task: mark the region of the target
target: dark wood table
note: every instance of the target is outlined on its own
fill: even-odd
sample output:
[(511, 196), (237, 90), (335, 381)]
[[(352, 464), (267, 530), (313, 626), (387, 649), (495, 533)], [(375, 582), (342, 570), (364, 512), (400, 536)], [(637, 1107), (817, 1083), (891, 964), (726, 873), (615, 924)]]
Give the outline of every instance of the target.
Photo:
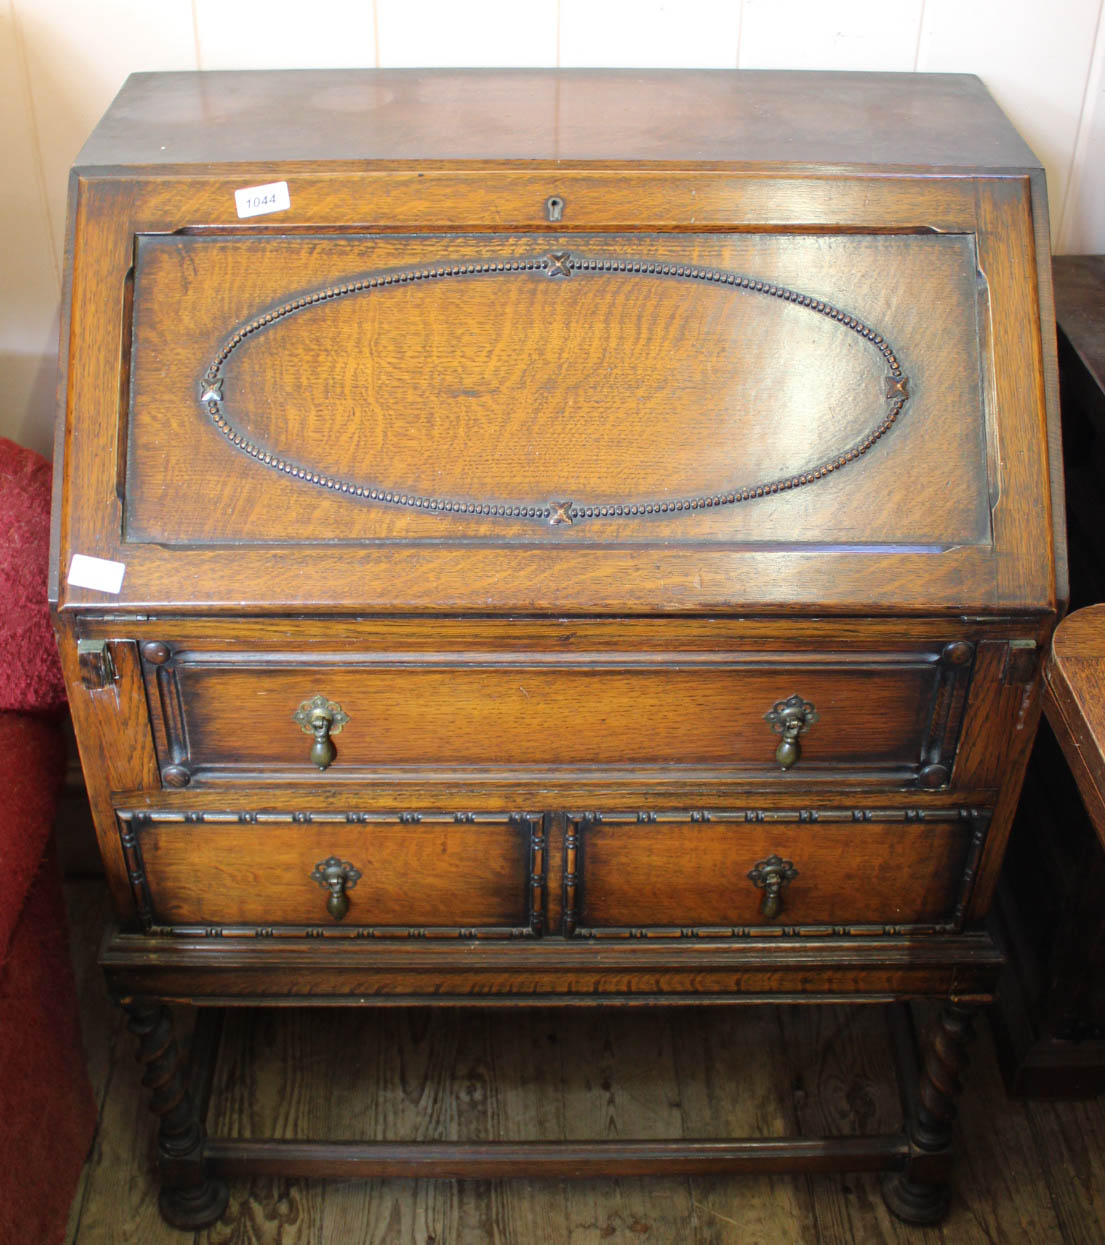
[(997, 915), (1010, 960), (1000, 986), (994, 1029), (1009, 1092), (1030, 1097), (1080, 1097), (1105, 1092), (1105, 856), (1101, 837), (1105, 832), (1105, 759), (1105, 697), (1105, 579), (1105, 291), (1105, 256), (1057, 256), (1053, 265), (1061, 389), (1070, 579), (1070, 616), (1059, 626), (1046, 670), (1043, 698), (1046, 717), (1034, 749), (1000, 887)]
[(1077, 783), (1081, 798), (1101, 842), (1105, 847), (1105, 604), (1098, 604), (1077, 611), (1064, 620), (1055, 633), (1052, 650), (1045, 669), (1044, 708), (1049, 724)]

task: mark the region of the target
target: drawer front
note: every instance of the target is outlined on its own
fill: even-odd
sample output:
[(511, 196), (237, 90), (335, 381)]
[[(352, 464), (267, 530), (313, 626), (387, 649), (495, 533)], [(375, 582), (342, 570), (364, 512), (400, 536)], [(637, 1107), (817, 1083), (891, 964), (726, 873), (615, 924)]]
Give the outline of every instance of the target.
[(674, 937), (729, 936), (775, 932), (795, 934), (826, 927), (837, 933), (951, 932), (961, 925), (988, 823), (983, 816), (965, 811), (843, 811), (810, 813), (699, 813), (694, 820), (679, 814), (638, 814), (638, 820), (592, 814), (568, 819), (564, 842), (564, 924), (566, 933), (597, 938), (665, 935)]
[(543, 820), (538, 817), (466, 814), (393, 816), (370, 814), (134, 814), (120, 814), (120, 831), (140, 921), (147, 927), (240, 929), (246, 932), (340, 934), (359, 936), (533, 936), (541, 933), (544, 918), (546, 865)]
[[(147, 678), (164, 778), (169, 785), (243, 778), (261, 771), (290, 780), (312, 780), (325, 766), (327, 782), (430, 767), (456, 774), (628, 770), (672, 772), (675, 767), (728, 777), (829, 779), (844, 776), (860, 781), (940, 787), (950, 780), (973, 658), (972, 645), (959, 642), (902, 652), (748, 654), (601, 653), (572, 655), (442, 653), (385, 655), (173, 652), (165, 645), (145, 644)], [(312, 705), (324, 712), (325, 749), (315, 751)]]

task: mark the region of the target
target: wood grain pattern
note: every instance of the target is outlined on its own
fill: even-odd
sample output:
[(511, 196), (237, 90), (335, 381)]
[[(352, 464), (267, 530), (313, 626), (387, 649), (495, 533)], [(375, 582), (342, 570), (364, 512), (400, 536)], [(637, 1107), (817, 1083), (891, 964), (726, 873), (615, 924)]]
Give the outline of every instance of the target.
[[(984, 1182), (990, 1195), (971, 1209), (971, 1229), (979, 1240), (1078, 1240), (1078, 1235), (1067, 1237), (1057, 1222), (1055, 1201), (1046, 1193), (1047, 1171), (1055, 1155), (1055, 1149), (1041, 1144), (1032, 1121), (1033, 1111), (1010, 1111), (993, 1050), (985, 1033), (985, 1026), (980, 1026), (980, 1040), (971, 1057), (970, 1079), (978, 1097), (963, 1096), (959, 1126), (961, 1166), (953, 1182), (953, 1193), (962, 1201), (968, 1201), (971, 1189)], [(996, 1113), (1008, 1111), (999, 1128), (994, 1125)], [(945, 1239), (954, 1239), (945, 1226)]]
[[(274, 550), (238, 548), (230, 575), (225, 560), (201, 549), (173, 549), (169, 581), (165, 580), (164, 552), (151, 545), (119, 542), (117, 524), (98, 526), (86, 513), (78, 530), (63, 516), (64, 549), (118, 557), (129, 565), (120, 600), (167, 605), (199, 592), (205, 605), (234, 600), (265, 610), (273, 600), (324, 607), (561, 609), (566, 607), (617, 610), (608, 586), (617, 582), (622, 610), (684, 610), (737, 604), (730, 594), (734, 583), (742, 584), (740, 607), (782, 608), (800, 578), (811, 599), (839, 608), (921, 608), (925, 603), (971, 609), (1051, 601), (1047, 584), (1032, 571), (1036, 550), (1047, 546), (1047, 534), (1014, 527), (997, 541), (1004, 555), (968, 544), (944, 547), (938, 558), (923, 552), (856, 553), (843, 547), (832, 562), (797, 548), (784, 557), (752, 547), (696, 551), (693, 575), (682, 557), (655, 544), (646, 578), (640, 560), (610, 549), (574, 547), (570, 536), (539, 552), (518, 544), (506, 560), (478, 545), (458, 554), (435, 546), (398, 549), (320, 544), (294, 576)], [(747, 192), (731, 178), (699, 183), (629, 172), (601, 185), (591, 173), (575, 173), (589, 189), (576, 227), (584, 229), (659, 219), (666, 231), (710, 221), (755, 231), (831, 228), (843, 215), (855, 225), (854, 195), (872, 232), (925, 225), (964, 234), (977, 231), (976, 205), (964, 182), (908, 182), (894, 189), (894, 182), (824, 182), (819, 196), (812, 181), (767, 183), (750, 169)], [(429, 212), (432, 229), (468, 216), (533, 229), (534, 203), (543, 204), (542, 175), (503, 170), (489, 199), (487, 181), (430, 170), (422, 177), (367, 172), (296, 187), (303, 220), (347, 228), (362, 216), (356, 205), (372, 201), (378, 221), (388, 217), (407, 229), (418, 226), (417, 213)], [(146, 183), (139, 209), (130, 188), (98, 177), (81, 183), (84, 219), (129, 236), (225, 221), (231, 183), (166, 180)], [(102, 257), (115, 274), (89, 271), (92, 288), (74, 278), (74, 307), (106, 323), (102, 353), (74, 356), (70, 374), (117, 397), (122, 321), (110, 291), (123, 289), (132, 253), (116, 246)], [(991, 315), (1002, 349), (1034, 328), (1017, 311), (1013, 288), (1026, 271), (994, 261), (985, 265)], [(71, 477), (85, 481), (88, 498), (115, 495), (115, 460), (83, 442), (69, 443)], [(1028, 223), (1024, 193), (1011, 190), (991, 213), (992, 244), (998, 251)], [(1047, 523), (1048, 505), (1044, 481), (1038, 476), (1022, 483), (1035, 492), (1020, 511), (1022, 524)], [(1015, 440), (1037, 438), (1039, 422), (1021, 400), (1008, 405), (1009, 435)], [(117, 443), (118, 412), (84, 406), (82, 419), (95, 422), (104, 447)], [(990, 453), (990, 489), (1020, 489), (1021, 481), (994, 478), (999, 459)], [(896, 485), (899, 505), (878, 507), (883, 515), (902, 508), (914, 488)], [(75, 605), (91, 603), (87, 590), (67, 589), (62, 594)], [(998, 561), (1013, 568), (999, 591), (995, 574)], [(472, 589), (495, 583), (497, 599)], [(804, 491), (836, 489), (832, 478)], [(434, 583), (434, 601), (419, 597)], [(872, 556), (879, 558), (880, 575), (872, 575)], [(789, 496), (799, 512), (801, 490)]]
[[(605, 820), (597, 825), (584, 824), (581, 833), (583, 880), (579, 924), (601, 933), (603, 927), (747, 927), (773, 923), (784, 927), (873, 923), (893, 925), (953, 921), (953, 908), (961, 895), (970, 828), (958, 821), (917, 825), (879, 823), (751, 826), (738, 824), (637, 824)], [(755, 865), (774, 855), (792, 863), (798, 874), (781, 888), (782, 912), (772, 923), (760, 911), (765, 892), (747, 877)]]
[[(894, 1088), (894, 1070), (885, 1029), (885, 1017), (876, 1009), (839, 1010), (786, 1007), (776, 1012), (777, 1041), (792, 1083), (790, 1103), (795, 1125), (805, 1132), (844, 1135), (884, 1131), (901, 1125), (901, 1106)], [(927, 1230), (901, 1225), (884, 1207), (879, 1191), (879, 1177), (858, 1173), (840, 1177), (827, 1176), (810, 1180), (811, 1215), (817, 1224), (819, 1241), (840, 1245), (857, 1241), (887, 1242), (926, 1241)]]
[[(586, 235), (149, 240), (138, 245), (128, 481), (127, 540), (192, 545), (378, 538), (652, 544), (657, 540), (767, 541), (782, 545), (856, 542), (906, 546), (990, 543), (980, 402), (974, 246), (970, 236)], [(884, 442), (796, 493), (674, 513), (676, 499), (717, 497), (803, 475), (860, 444), (888, 416), (888, 363), (877, 346), (828, 312), (858, 319), (899, 351), (910, 397)], [(470, 262), (544, 262), (549, 253), (585, 260), (668, 263), (702, 278), (578, 270), (552, 280), (545, 270), (467, 275)], [(445, 513), (443, 504), (547, 508), (551, 499), (570, 499), (574, 508), (672, 504), (672, 513), (550, 521)], [(931, 488), (915, 487), (891, 512), (870, 503), (899, 482), (906, 463)], [(230, 350), (219, 366), (218, 423), (199, 400), (198, 380)], [(339, 294), (371, 273), (397, 273), (394, 285)], [(728, 288), (711, 279), (720, 273), (749, 274), (761, 291)], [(813, 308), (762, 292), (773, 283), (814, 299)], [(403, 272), (436, 273), (459, 265), (459, 275), (401, 282)], [(378, 489), (382, 500), (348, 496), (345, 485)], [(238, 340), (259, 314), (276, 320)], [(202, 314), (181, 322), (180, 306), (201, 306)], [(398, 504), (410, 493), (423, 498), (423, 508)], [(246, 437), (252, 459), (227, 439)], [(311, 484), (318, 472), (342, 488)], [(321, 290), (338, 295), (302, 306)]]
[(209, 934), (205, 931), (184, 931), (173, 937), (113, 932), (102, 947), (101, 962), (113, 990), (122, 998), (151, 996), (207, 1004), (225, 1000), (293, 1005), (348, 1003), (350, 998), (385, 1005), (412, 1001), (453, 1006), (478, 1004), (489, 999), (518, 1006), (545, 1003), (592, 1005), (614, 1002), (654, 1005), (668, 995), (704, 1002), (759, 1002), (775, 997), (833, 1000), (857, 996), (867, 1001), (952, 993), (967, 1001), (989, 1001), (1002, 956), (986, 933), (932, 936), (784, 937), (763, 929), (758, 937), (676, 941), (670, 938), (621, 939), (615, 944), (584, 939), (484, 940), (475, 951), (469, 940), (374, 939), (369, 947), (354, 935), (292, 939), (258, 938), (252, 930)]
[(347, 653), (338, 667), (316, 664), (304, 653), (283, 664), (231, 667), (201, 660), (178, 666), (188, 765), (232, 777), (234, 770), (281, 769), (308, 779), (310, 740), (292, 719), (299, 705), (319, 693), (340, 704), (350, 720), (333, 739), (338, 753), (328, 780), (357, 767), (418, 766), (449, 767), (692, 765), (773, 771), (779, 737), (765, 718), (776, 704), (796, 694), (814, 705), (819, 718), (802, 734), (798, 769), (916, 770), (923, 759), (939, 679), (935, 661), (881, 661), (877, 655), (773, 664), (768, 654), (739, 664), (718, 655), (694, 668), (650, 667), (629, 656), (547, 668), (503, 659), (492, 666), (443, 654), (437, 663), (403, 669), (398, 662), (360, 662)]
[(1045, 673), (1045, 712), (1075, 776), (1086, 808), (1101, 839), (1105, 842), (1105, 686), (1105, 606), (1089, 606), (1070, 615), (1057, 630)]
[[(878, 1178), (861, 1173), (841, 1179), (826, 1177), (810, 1181), (819, 1240), (841, 1245), (860, 1240), (899, 1245), (974, 1242), (1078, 1241), (1079, 1235), (1068, 1236), (1059, 1228), (1046, 1178), (1053, 1156), (1046, 1146), (1034, 1145), (1033, 1109), (1012, 1103), (1005, 1095), (985, 1032), (980, 1032), (979, 1051), (974, 1055), (971, 1091), (964, 1096), (959, 1121), (961, 1143), (948, 1221), (935, 1227), (905, 1226), (888, 1213), (879, 1194)], [(850, 1131), (890, 1126), (901, 1117), (901, 1108), (888, 1088), (891, 1065), (883, 1034), (884, 1018), (874, 1009), (851, 1009), (847, 1015), (828, 1010), (791, 1007), (779, 1011), (784, 1047), (796, 1083), (795, 1108), (803, 1127)], [(930, 1005), (914, 1006), (922, 1033), (932, 1019)]]
[[(278, 820), (289, 820), (294, 813), (326, 814), (344, 820), (347, 813), (368, 810), (384, 814), (476, 812), (502, 817), (508, 805), (557, 813), (573, 806), (603, 808), (619, 813), (646, 811), (687, 813), (688, 798), (707, 809), (734, 810), (756, 817), (760, 812), (785, 811), (794, 819), (847, 802), (847, 809), (865, 813), (886, 809), (897, 815), (909, 810), (946, 810), (949, 798), (946, 791), (925, 791), (912, 787), (892, 792), (850, 772), (820, 783), (789, 782), (785, 773), (777, 779), (754, 777), (725, 780), (707, 771), (690, 768), (680, 771), (611, 769), (598, 774), (574, 766), (555, 775), (527, 768), (483, 777), (466, 772), (384, 770), (374, 773), (372, 783), (342, 783), (338, 775), (322, 785), (317, 780), (273, 782), (271, 800), (266, 802)], [(121, 811), (165, 813), (169, 795), (175, 815), (196, 812), (211, 816), (258, 814), (256, 792), (247, 781), (173, 789), (122, 793), (117, 801)], [(955, 789), (955, 807), (983, 809), (991, 806), (997, 789), (966, 787)]]
[[(786, 1044), (780, 1038), (778, 1009), (726, 1009), (714, 1013), (705, 1027), (698, 1012), (691, 1009), (670, 1009), (659, 1022), (669, 1025), (683, 1135), (787, 1137), (796, 1133), (790, 1102), (794, 1071)], [(692, 1213), (690, 1239), (720, 1243), (740, 1237), (750, 1240), (782, 1239), (800, 1241), (811, 1239), (815, 1226), (812, 1192), (820, 1178), (802, 1181), (786, 1176), (761, 1176), (735, 1181), (700, 1177), (690, 1181)], [(650, 1079), (651, 1093), (660, 1078)]]
[[(100, 852), (106, 867), (117, 912), (130, 915), (134, 907), (127, 883), (127, 870), (116, 829), (113, 799), (117, 791), (139, 789), (160, 782), (152, 734), (148, 727), (137, 646), (127, 639), (108, 646), (116, 676), (104, 689), (84, 688), (76, 652), (76, 637), (67, 629), (59, 633), (59, 651)], [(134, 721), (125, 748), (116, 748), (120, 722)]]
[(351, 863), (362, 875), (346, 893), (350, 910), (342, 926), (447, 927), (528, 927), (529, 827), (503, 821), (498, 824), (484, 822), (477, 826), (445, 822), (413, 824), (259, 826), (246, 828), (231, 825), (138, 826), (137, 835), (155, 923), (170, 925), (335, 925), (326, 908), (329, 892), (310, 878), (317, 865), (332, 856)]
[[(78, 166), (337, 160), (483, 160), (775, 162), (781, 149), (797, 164), (865, 164), (1033, 166), (1036, 162), (977, 78), (961, 74), (926, 74), (919, 84), (914, 75), (757, 73), (663, 70), (613, 74), (608, 71), (424, 70), (134, 74), (77, 160)], [(927, 123), (903, 139), (897, 115), (903, 89), (921, 92)], [(299, 124), (286, 128), (272, 126), (272, 99), (279, 98)], [(210, 112), (210, 92), (225, 98), (226, 111)], [(735, 113), (743, 118), (738, 131), (722, 121)], [(668, 99), (668, 110), (657, 113), (655, 99)], [(158, 110), (165, 130), (152, 123)]]
[[(489, 616), (439, 613), (432, 616), (348, 615), (325, 616), (325, 629), (315, 633), (296, 616), (236, 616), (232, 627), (217, 611), (199, 616), (165, 618), (127, 617), (127, 632), (145, 641), (161, 642), (171, 626), (172, 652), (275, 653), (316, 649), (325, 637), (328, 651), (388, 655), (428, 653), (635, 653), (662, 662), (672, 653), (760, 653), (769, 651), (796, 655), (842, 651), (906, 653), (931, 646), (935, 653), (947, 642), (987, 640), (999, 629), (1003, 639), (1040, 639), (1051, 634), (1044, 619), (1031, 615), (995, 615), (956, 617), (931, 614), (904, 617), (792, 615), (781, 628), (777, 617), (750, 615), (692, 615), (680, 618), (677, 628), (664, 616), (631, 617), (573, 616)], [(109, 638), (121, 628), (118, 616), (82, 618), (82, 637)], [(315, 628), (324, 620), (311, 618)]]
[[(992, 379), (997, 405), (1011, 414), (1011, 424), (1041, 446), (1041, 454), (1010, 456), (990, 478), (1000, 491), (992, 506), (995, 546), (1020, 547), (1032, 522), (1012, 500), (1017, 497), (1034, 496), (1053, 521), (1045, 523), (1039, 537), (1047, 555), (1040, 557), (1035, 571), (1047, 574), (1047, 584), (1036, 578), (1035, 591), (1043, 590), (1051, 601), (1060, 603), (1057, 573), (1056, 542), (1062, 542), (1059, 504), (1052, 493), (1062, 494), (1057, 471), (1050, 466), (1046, 449), (1050, 440), (1054, 452), (1058, 451), (1055, 411), (1048, 409), (1038, 286), (1051, 284), (1039, 278), (1040, 258), (1036, 253), (1036, 239), (1022, 214), (1031, 213), (1031, 183), (1004, 182), (980, 200), (979, 268), (995, 301), (1004, 301), (1014, 289), (1033, 290), (1032, 296), (1021, 301), (1010, 314), (992, 322), (990, 344), (996, 358), (1004, 358), (1017, 341), (1023, 351), (1021, 367), (995, 370)], [(1013, 578), (1021, 574), (1004, 562), (999, 569), (999, 583), (1004, 591), (1025, 591), (1023, 582), (1014, 589)], [(1000, 455), (1001, 433), (988, 440), (988, 453)], [(1048, 370), (1054, 369), (1053, 342), (1048, 334)], [(1019, 227), (1014, 222), (1017, 216), (1023, 216)]]
[(1105, 1169), (1102, 1162), (1104, 1137), (1099, 1100), (1069, 1104), (1033, 1103), (1028, 1110), (1032, 1141), (1039, 1152), (1047, 1152), (1054, 1161), (1043, 1170), (1058, 1230), (1066, 1240), (1091, 1239), (1099, 1233), (1105, 1212)]

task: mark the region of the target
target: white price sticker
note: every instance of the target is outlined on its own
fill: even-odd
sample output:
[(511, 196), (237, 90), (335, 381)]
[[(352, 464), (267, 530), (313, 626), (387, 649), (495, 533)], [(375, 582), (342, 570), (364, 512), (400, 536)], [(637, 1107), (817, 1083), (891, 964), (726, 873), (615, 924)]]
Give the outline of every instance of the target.
[(246, 218), (290, 209), (290, 197), (287, 181), (239, 189), (234, 192), (238, 218)]
[(67, 580), (69, 585), (97, 590), (113, 594), (119, 594), (126, 568), (124, 563), (78, 554), (74, 554), (71, 560)]

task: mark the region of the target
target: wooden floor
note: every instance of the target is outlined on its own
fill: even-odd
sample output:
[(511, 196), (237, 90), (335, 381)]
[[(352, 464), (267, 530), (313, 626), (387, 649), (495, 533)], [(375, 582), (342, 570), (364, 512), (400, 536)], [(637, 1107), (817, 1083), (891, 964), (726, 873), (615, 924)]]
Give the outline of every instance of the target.
[[(395, 1010), (233, 1013), (224, 1039), (209, 1123), (214, 1132), (340, 1137), (495, 1138), (665, 1137), (876, 1131), (897, 1126), (899, 1115), (881, 1009), (825, 1007), (732, 1008), (649, 1011), (521, 1010), (510, 1013)], [(588, 1182), (310, 1182), (265, 1180), (231, 1186), (230, 1207), (220, 1224), (199, 1234), (177, 1232), (160, 1221), (152, 1175), (153, 1120), (146, 1108), (132, 1040), (106, 997), (93, 961), (107, 906), (102, 881), (67, 882), (88, 1055), (101, 1110), (101, 1126), (71, 1212), (69, 1240), (80, 1245), (278, 1243), (282, 1245), (467, 1245), (471, 1243), (606, 1245), (826, 1242), (1105, 1243), (1105, 1100), (1065, 1105), (1011, 1103), (1004, 1095), (985, 1024), (981, 1026), (961, 1115), (961, 1154), (951, 1215), (940, 1229), (907, 1229), (885, 1212), (875, 1176), (607, 1180)]]

